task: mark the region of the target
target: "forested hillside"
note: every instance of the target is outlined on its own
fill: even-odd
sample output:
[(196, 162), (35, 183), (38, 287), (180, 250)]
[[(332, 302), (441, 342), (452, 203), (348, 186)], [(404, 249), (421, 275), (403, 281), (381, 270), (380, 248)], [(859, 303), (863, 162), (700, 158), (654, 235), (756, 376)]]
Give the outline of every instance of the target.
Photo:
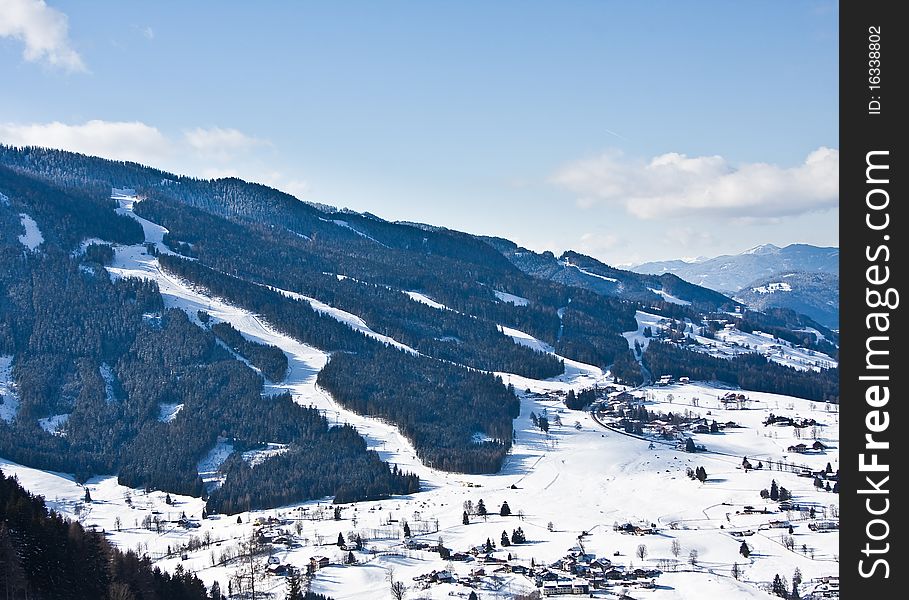
[[(639, 310), (688, 324), (728, 318), (737, 305), (726, 297), (671, 276), (645, 276), (618, 270), (573, 252), (557, 258), (525, 252), (510, 242), (307, 204), (277, 190), (231, 178), (211, 181), (176, 176), (147, 167), (52, 150), (0, 147), (0, 356), (9, 366), (11, 396), (0, 399), (0, 455), (36, 467), (75, 473), (80, 480), (99, 473), (117, 473), (122, 483), (207, 497), (210, 511), (234, 512), (329, 496), (340, 502), (416, 492), (421, 484), (416, 476), (384, 463), (352, 426), (330, 425), (323, 414), (278, 386), (294, 368), (284, 349), (253, 340), (231, 324), (166, 302), (161, 293), (171, 282), (250, 314), (263, 326), (323, 356), (316, 383), (337, 405), (395, 426), (411, 442), (420, 459), (440, 470), (484, 474), (499, 471), (511, 447), (520, 401), (497, 372), (544, 379), (563, 376), (569, 359), (610, 370), (617, 381), (637, 385), (646, 378), (639, 359), (652, 373), (683, 367), (691, 376), (814, 399), (838, 399), (836, 372), (795, 372), (752, 355), (730, 360), (708, 357), (671, 344), (652, 343), (642, 357), (633, 354), (623, 333), (637, 331)], [(742, 329), (753, 329), (835, 356), (836, 333), (792, 311), (775, 309), (738, 317)], [(219, 467), (219, 486), (204, 488), (199, 463), (221, 443), (229, 443), (233, 455)], [(270, 443), (282, 447), (259, 468), (241, 455)], [(153, 268), (154, 281), (120, 275), (126, 259)], [(112, 187), (136, 189), (128, 205), (110, 199)]]

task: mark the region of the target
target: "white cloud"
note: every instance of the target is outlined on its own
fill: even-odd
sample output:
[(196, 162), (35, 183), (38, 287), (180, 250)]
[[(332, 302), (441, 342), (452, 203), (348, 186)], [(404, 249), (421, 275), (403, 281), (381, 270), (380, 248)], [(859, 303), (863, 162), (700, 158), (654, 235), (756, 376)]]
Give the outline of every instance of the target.
[(734, 167), (721, 156), (689, 157), (683, 154), (669, 153), (657, 156), (648, 161), (628, 159), (616, 150), (597, 157), (572, 163), (561, 169), (551, 178), (552, 182), (577, 193), (579, 206), (588, 208), (602, 203), (621, 206), (632, 215), (646, 219), (680, 216), (716, 216), (743, 219), (770, 219), (835, 208), (838, 204), (838, 150), (822, 147), (809, 154), (803, 164), (789, 168), (763, 163), (750, 163)]
[(153, 40), (155, 36), (154, 31), (149, 25), (141, 30), (143, 36), (148, 40)]
[(169, 136), (154, 127), (141, 122), (121, 122), (93, 120), (82, 124), (71, 125), (59, 122), (26, 124), (0, 123), (0, 143), (16, 146), (37, 146), (67, 150), (110, 159), (132, 161), (181, 174), (193, 175), (209, 179), (228, 177), (237, 177), (271, 186), (301, 198), (310, 192), (309, 182), (292, 175), (281, 173), (251, 153), (253, 149), (272, 146), (270, 142), (229, 128), (197, 128), (185, 131), (180, 136)]
[(173, 144), (156, 128), (140, 122), (113, 122), (98, 120), (92, 120), (80, 125), (70, 125), (58, 122), (31, 124), (0, 124), (0, 141), (8, 145), (21, 146), (42, 146), (78, 152), (112, 159), (151, 163), (164, 159), (173, 151)]
[(264, 145), (269, 145), (266, 141), (247, 135), (235, 129), (214, 127), (212, 128), (196, 128), (184, 132), (184, 141), (200, 155), (221, 160), (228, 160), (239, 154)]
[(32, 62), (42, 61), (52, 66), (75, 72), (87, 71), (80, 55), (71, 46), (68, 37), (68, 19), (66, 15), (50, 7), (42, 0), (3, 0), (0, 9), (0, 37), (8, 37), (22, 41), (25, 45), (23, 53), (25, 60)]
[(580, 252), (593, 256), (602, 256), (606, 255), (611, 251), (625, 244), (625, 241), (619, 236), (613, 233), (593, 233), (589, 232), (581, 235), (576, 248)]

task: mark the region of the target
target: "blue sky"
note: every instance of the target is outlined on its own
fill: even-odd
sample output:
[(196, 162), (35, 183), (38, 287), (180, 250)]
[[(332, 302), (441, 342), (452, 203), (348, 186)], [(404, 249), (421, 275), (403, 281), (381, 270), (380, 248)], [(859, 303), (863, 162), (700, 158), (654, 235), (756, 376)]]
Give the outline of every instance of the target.
[(577, 249), (614, 264), (738, 252), (760, 243), (837, 245), (838, 96), (838, 15), (836, 2), (153, 2), (0, 0), (0, 62), (4, 91), (0, 98), (0, 143), (49, 145), (147, 163), (178, 172), (207, 177), (233, 175), (273, 185), (307, 200), (372, 212), (390, 219), (419, 221), (509, 238), (534, 249)]

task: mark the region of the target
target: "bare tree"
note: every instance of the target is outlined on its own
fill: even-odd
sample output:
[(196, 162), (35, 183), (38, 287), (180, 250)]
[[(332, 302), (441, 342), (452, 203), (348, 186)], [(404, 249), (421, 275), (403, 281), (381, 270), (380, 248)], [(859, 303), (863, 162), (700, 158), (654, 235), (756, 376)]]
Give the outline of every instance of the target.
[(737, 580), (739, 580), (741, 573), (738, 563), (734, 563), (732, 567), (731, 575)]
[(645, 544), (641, 544), (637, 546), (635, 554), (643, 561), (646, 557), (648, 553), (647, 548)]
[(671, 551), (674, 557), (678, 558), (681, 552), (681, 545), (678, 539), (673, 539), (671, 546)]
[(689, 563), (693, 566), (697, 566), (699, 555), (698, 551), (696, 549), (692, 549), (689, 553)]

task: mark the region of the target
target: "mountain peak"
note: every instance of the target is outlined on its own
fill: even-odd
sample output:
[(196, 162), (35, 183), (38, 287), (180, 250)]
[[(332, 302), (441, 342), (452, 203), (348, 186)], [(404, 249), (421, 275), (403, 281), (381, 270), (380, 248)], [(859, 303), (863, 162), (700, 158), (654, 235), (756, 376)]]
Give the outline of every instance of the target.
[(760, 255), (774, 254), (778, 253), (781, 249), (777, 246), (768, 243), (756, 246), (741, 253), (743, 254)]

